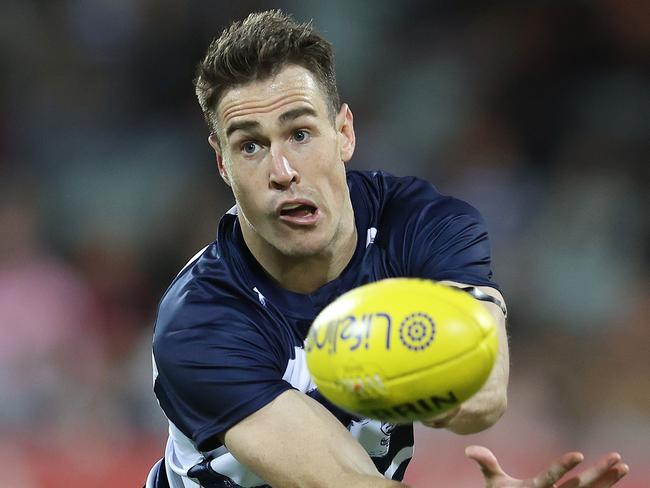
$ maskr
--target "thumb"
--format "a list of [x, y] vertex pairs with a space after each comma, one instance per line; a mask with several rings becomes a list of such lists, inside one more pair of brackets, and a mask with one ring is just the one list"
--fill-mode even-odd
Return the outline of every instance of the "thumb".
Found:
[[487, 447], [472, 445], [467, 447], [465, 450], [465, 455], [469, 458], [477, 462], [484, 476], [488, 480], [500, 475], [505, 475], [505, 473], [500, 466], [496, 457]]

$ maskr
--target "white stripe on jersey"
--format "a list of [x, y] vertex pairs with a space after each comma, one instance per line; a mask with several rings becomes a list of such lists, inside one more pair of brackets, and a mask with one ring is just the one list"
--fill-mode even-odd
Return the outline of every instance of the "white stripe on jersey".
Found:
[[407, 446], [398, 451], [393, 459], [391, 464], [384, 474], [385, 478], [391, 479], [393, 475], [397, 470], [402, 463], [413, 456], [414, 450], [413, 446]]
[[[165, 459], [169, 481], [171, 488], [198, 488], [199, 485], [187, 477], [187, 471], [207, 457], [214, 457], [210, 463], [211, 468], [218, 473], [226, 476], [239, 485], [246, 488], [261, 485], [265, 482], [239, 462], [222, 446], [208, 453], [202, 453], [197, 450], [195, 443], [181, 432], [173, 423], [169, 420], [169, 435], [165, 455]], [[308, 371], [306, 361], [306, 354], [303, 348], [295, 347], [295, 358], [288, 360], [283, 379], [302, 392], [306, 392], [316, 388]]]
[[[153, 387], [155, 387], [155, 383], [159, 373], [158, 372], [157, 364], [156, 363], [154, 354], [152, 348], [151, 357], [152, 361], [153, 381]], [[158, 404], [160, 405], [160, 403], [158, 400]]]
[[183, 267], [177, 275], [178, 276], [189, 266], [200, 257], [203, 252], [210, 246], [206, 244], [206, 246], [196, 253]]
[[304, 349], [296, 346], [294, 349], [295, 359], [289, 359], [282, 379], [290, 383], [295, 388], [304, 393], [314, 390], [316, 386], [312, 379], [307, 367], [306, 357], [306, 353]]
[[226, 476], [239, 485], [245, 488], [263, 485], [265, 482], [241, 464], [230, 454], [224, 445], [208, 453], [202, 453], [197, 450], [194, 442], [183, 434], [173, 423], [169, 420], [169, 436], [165, 452], [165, 461], [170, 488], [200, 488], [199, 484], [186, 476], [188, 470], [208, 457], [214, 457], [210, 463], [210, 467], [216, 472]]
[[[173, 423], [169, 420], [169, 435], [165, 452], [166, 471], [171, 488], [200, 488], [199, 484], [187, 477], [188, 470], [207, 458], [213, 458], [210, 462], [210, 466], [214, 471], [227, 477], [240, 486], [248, 488], [265, 484], [262, 480], [245, 466], [238, 462], [224, 445], [210, 452], [200, 452], [193, 441], [182, 433]], [[351, 433], [361, 444], [370, 455], [380, 456], [388, 453], [390, 438], [382, 428], [382, 423], [374, 420], [364, 420], [359, 422], [352, 422], [350, 429]], [[288, 360], [283, 379], [291, 384], [295, 388], [304, 393], [308, 392], [316, 388], [307, 367], [305, 349], [295, 346], [295, 358]], [[387, 478], [391, 478], [401, 464], [412, 456], [413, 447], [405, 447], [397, 453], [388, 469], [384, 474]], [[158, 374], [153, 357], [154, 377]]]

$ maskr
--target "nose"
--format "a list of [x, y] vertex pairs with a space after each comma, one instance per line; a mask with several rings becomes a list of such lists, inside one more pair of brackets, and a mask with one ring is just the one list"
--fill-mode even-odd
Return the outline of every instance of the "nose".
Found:
[[300, 176], [297, 170], [292, 165], [281, 148], [271, 148], [271, 165], [269, 177], [270, 185], [272, 189], [283, 190], [289, 188], [292, 183], [300, 183]]

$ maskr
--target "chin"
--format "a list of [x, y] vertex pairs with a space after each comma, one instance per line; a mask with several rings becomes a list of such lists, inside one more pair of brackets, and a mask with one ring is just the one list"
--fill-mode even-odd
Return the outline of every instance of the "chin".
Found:
[[288, 257], [305, 258], [313, 257], [323, 253], [326, 246], [321, 240], [310, 240], [306, 238], [302, 239], [299, 239], [281, 242], [277, 248], [280, 252], [282, 254]]

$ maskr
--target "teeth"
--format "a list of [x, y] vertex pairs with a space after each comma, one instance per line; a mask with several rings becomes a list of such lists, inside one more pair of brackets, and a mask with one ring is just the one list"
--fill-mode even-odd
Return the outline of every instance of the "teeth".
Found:
[[283, 206], [283, 210], [293, 210], [303, 205], [301, 204], [296, 203], [294, 204], [288, 204]]

